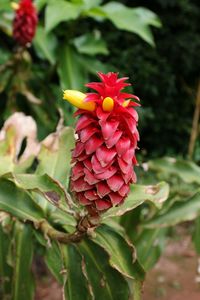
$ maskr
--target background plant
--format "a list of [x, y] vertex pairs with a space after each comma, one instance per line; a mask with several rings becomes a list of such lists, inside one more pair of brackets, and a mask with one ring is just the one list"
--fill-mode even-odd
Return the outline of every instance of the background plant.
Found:
[[[0, 223], [0, 260], [1, 294], [12, 299], [32, 299], [34, 294], [34, 279], [30, 270], [36, 256], [42, 259], [63, 288], [63, 293], [67, 299], [75, 299], [81, 294], [86, 299], [92, 298], [99, 299], [127, 299], [134, 289], [136, 294], [140, 295], [140, 286], [146, 271], [153, 267], [165, 248], [166, 241], [169, 236], [169, 228], [180, 222], [195, 220], [195, 226], [192, 226], [195, 246], [199, 254], [199, 167], [192, 162], [183, 160], [187, 152], [199, 74], [199, 61], [197, 56], [199, 45], [198, 33], [199, 11], [197, 1], [155, 1], [151, 3], [132, 1], [79, 1], [51, 1], [39, 0], [35, 2], [40, 13], [38, 30], [32, 47], [28, 49], [18, 56], [16, 46], [11, 36], [13, 13], [8, 0], [3, 0], [0, 7], [0, 72], [0, 120], [2, 127], [5, 120], [15, 111], [21, 111], [34, 117], [37, 123], [21, 114], [6, 122], [0, 134]], [[98, 71], [118, 70], [134, 79], [136, 93], [142, 98], [141, 121], [141, 150], [140, 162], [147, 161], [138, 171], [139, 185], [134, 187], [124, 206], [107, 212], [100, 221], [102, 225], [94, 232], [88, 229], [88, 222], [80, 234], [80, 226], [83, 222], [81, 208], [73, 205], [67, 190], [70, 167], [70, 150], [73, 146], [73, 129], [65, 126], [74, 122], [71, 109], [61, 98], [62, 88], [77, 88], [83, 90], [83, 84]], [[177, 158], [149, 159], [163, 154], [180, 156]], [[162, 21], [162, 28], [157, 16], [150, 11], [136, 5], [142, 5], [158, 13]], [[193, 158], [199, 163], [198, 139]], [[75, 233], [75, 239], [84, 237], [81, 243], [71, 243]], [[151, 47], [155, 44], [152, 33], [152, 28], [156, 41], [156, 47]], [[170, 185], [170, 195], [168, 184], [162, 181], [167, 181]], [[174, 9], [177, 13], [174, 20]]]

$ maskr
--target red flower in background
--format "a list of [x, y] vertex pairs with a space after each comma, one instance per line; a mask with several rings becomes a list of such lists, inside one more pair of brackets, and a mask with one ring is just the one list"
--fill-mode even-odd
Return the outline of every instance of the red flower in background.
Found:
[[16, 3], [17, 9], [16, 7], [15, 15], [13, 23], [13, 35], [15, 40], [22, 46], [26, 46], [27, 44], [32, 42], [33, 37], [34, 37], [38, 20], [36, 9], [31, 0], [21, 0], [18, 6]]
[[71, 188], [79, 202], [91, 211], [100, 212], [122, 203], [128, 194], [130, 189], [130, 184], [136, 182], [136, 177], [133, 166], [137, 164], [135, 153], [139, 136], [137, 129], [138, 114], [133, 107], [139, 104], [125, 99], [130, 98], [138, 98], [134, 95], [122, 92], [123, 88], [131, 84], [124, 82], [129, 78], [118, 78], [118, 74], [111, 72], [107, 74], [98, 73], [102, 82], [93, 82], [86, 85], [87, 87], [92, 88], [96, 92], [85, 94], [75, 91], [68, 90], [64, 91], [64, 98], [79, 108], [75, 115], [81, 115], [76, 125], [76, 132], [78, 137], [75, 148], [72, 154], [72, 159], [73, 165], [71, 179]]

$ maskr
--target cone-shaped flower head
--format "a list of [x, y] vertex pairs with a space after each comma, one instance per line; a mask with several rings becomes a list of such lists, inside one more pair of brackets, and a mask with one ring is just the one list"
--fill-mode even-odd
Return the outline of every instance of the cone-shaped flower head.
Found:
[[32, 0], [22, 0], [18, 3], [20, 4], [13, 3], [13, 7], [15, 10], [15, 15], [13, 23], [13, 36], [16, 41], [22, 46], [26, 46], [27, 44], [32, 42], [33, 37], [34, 37], [38, 20], [36, 9], [32, 2]]
[[124, 82], [129, 78], [118, 78], [118, 73], [107, 73], [109, 74], [97, 73], [102, 81], [89, 83], [86, 86], [94, 90], [95, 92], [84, 94], [80, 92], [69, 90], [64, 91], [64, 98], [79, 108], [75, 114], [80, 116], [76, 125], [76, 132], [78, 137], [72, 155], [72, 159], [73, 165], [71, 179], [71, 189], [80, 203], [88, 208], [89, 211], [100, 212], [122, 203], [128, 194], [130, 189], [130, 184], [136, 182], [136, 176], [133, 168], [137, 163], [135, 156], [135, 151], [139, 137], [137, 129], [138, 115], [136, 111], [133, 107], [139, 105], [129, 99], [134, 98], [138, 100], [137, 96], [123, 92], [123, 88], [131, 84]]

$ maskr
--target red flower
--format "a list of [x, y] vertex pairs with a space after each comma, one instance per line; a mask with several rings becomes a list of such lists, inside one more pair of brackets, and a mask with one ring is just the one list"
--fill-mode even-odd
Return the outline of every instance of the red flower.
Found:
[[113, 206], [121, 204], [129, 193], [130, 188], [130, 184], [136, 182], [136, 176], [132, 166], [137, 164], [135, 153], [139, 136], [136, 126], [137, 126], [138, 116], [136, 111], [133, 107], [139, 105], [136, 103], [125, 98], [138, 98], [134, 95], [122, 92], [123, 88], [131, 84], [125, 82], [128, 78], [118, 78], [118, 73], [110, 73], [106, 74], [98, 73], [102, 82], [95, 82], [87, 84], [86, 86], [96, 91], [93, 93], [89, 93], [85, 95], [76, 91], [64, 91], [64, 98], [80, 108], [75, 115], [81, 115], [76, 125], [76, 132], [78, 136], [75, 148], [72, 154], [72, 159], [73, 165], [71, 179], [71, 188], [78, 200], [81, 204], [87, 206], [88, 210], [92, 210], [97, 212], [106, 210]]
[[25, 46], [29, 43], [31, 43], [33, 38], [35, 34], [36, 28], [38, 21], [37, 13], [35, 7], [32, 3], [32, 0], [21, 0], [15, 12], [15, 17], [13, 23], [13, 34], [14, 38], [21, 46]]

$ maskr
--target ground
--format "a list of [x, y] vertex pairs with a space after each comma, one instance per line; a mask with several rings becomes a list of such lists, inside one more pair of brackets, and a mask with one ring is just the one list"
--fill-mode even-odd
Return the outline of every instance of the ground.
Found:
[[[163, 255], [153, 269], [148, 274], [144, 286], [144, 291], [142, 300], [200, 300], [200, 274], [197, 274], [198, 258], [193, 248], [190, 236], [185, 229], [178, 227], [176, 233], [179, 238], [173, 238], [168, 241]], [[35, 300], [62, 300], [62, 290], [61, 288], [49, 274], [37, 282], [37, 291]]]

